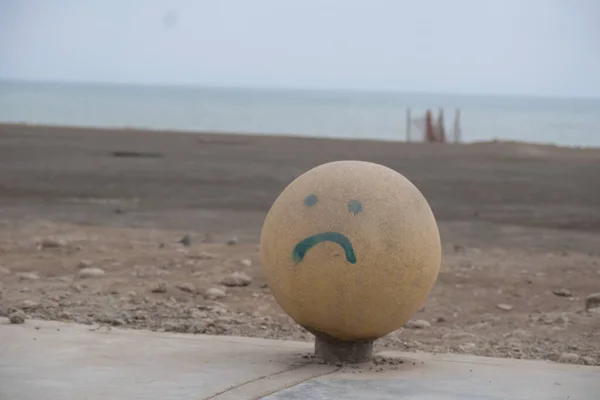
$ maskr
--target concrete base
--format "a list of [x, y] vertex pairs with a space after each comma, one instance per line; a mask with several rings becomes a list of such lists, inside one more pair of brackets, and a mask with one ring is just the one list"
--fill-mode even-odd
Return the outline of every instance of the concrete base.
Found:
[[490, 399], [544, 399], [597, 400], [600, 392], [600, 368], [549, 363], [452, 355], [433, 356], [428, 354], [386, 352], [379, 355], [402, 358], [405, 362], [396, 369], [377, 372], [369, 368], [357, 369], [318, 365], [304, 358], [312, 352], [311, 343], [263, 340], [259, 339], [158, 333], [101, 328], [93, 331], [88, 326], [31, 320], [22, 325], [11, 325], [0, 317], [0, 400], [63, 400], [67, 399], [112, 400], [160, 399], [165, 400], [227, 400], [266, 399], [270, 400], [355, 399]]
[[371, 360], [373, 349], [373, 341], [352, 341], [350, 342], [337, 340], [333, 338], [322, 335], [317, 335], [315, 341], [315, 357], [330, 363], [362, 363]]

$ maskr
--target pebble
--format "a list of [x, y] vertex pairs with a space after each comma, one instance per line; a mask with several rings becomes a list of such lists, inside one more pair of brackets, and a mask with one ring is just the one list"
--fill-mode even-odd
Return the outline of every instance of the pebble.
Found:
[[580, 357], [579, 355], [572, 353], [563, 353], [559, 356], [558, 361], [560, 363], [570, 363], [568, 364], [576, 363], [579, 361]]
[[111, 319], [110, 322], [113, 326], [122, 326], [126, 325], [126, 321], [122, 319], [118, 318], [113, 318], [115, 319]]
[[231, 287], [242, 286], [248, 286], [252, 282], [252, 278], [242, 272], [235, 272], [230, 275], [225, 277], [221, 280], [221, 284], [225, 286]]
[[8, 318], [11, 324], [22, 324], [24, 323], [26, 319], [26, 315], [21, 309], [10, 314]]
[[581, 357], [581, 359], [585, 365], [588, 365], [593, 366], [597, 365], [596, 361], [591, 357]]
[[10, 275], [11, 273], [10, 269], [6, 268], [2, 266], [0, 266], [0, 276], [6, 275]]
[[513, 307], [512, 305], [504, 304], [500, 303], [502, 304], [497, 304], [497, 308], [503, 311], [509, 311], [513, 309]]
[[573, 295], [573, 294], [570, 290], [566, 289], [562, 288], [564, 289], [560, 289], [552, 290], [552, 293], [557, 296], [562, 297], [572, 297]]
[[75, 283], [71, 283], [70, 288], [74, 290], [75, 292], [80, 293], [84, 290], [83, 289], [81, 285]]
[[105, 275], [105, 271], [103, 269], [95, 267], [90, 267], [92, 268], [84, 268], [80, 270], [78, 276], [81, 278], [96, 278], [101, 277]]
[[177, 285], [177, 288], [182, 291], [185, 292], [190, 293], [194, 293], [196, 290], [195, 286], [191, 283], [184, 283]]
[[189, 246], [191, 245], [192, 241], [191, 235], [187, 234], [181, 238], [178, 242], [184, 246], [188, 247]]
[[93, 263], [91, 260], [80, 260], [78, 264], [78, 269], [81, 269], [88, 268], [92, 267]]
[[488, 329], [492, 326], [490, 322], [486, 321], [482, 322], [479, 322], [471, 326], [471, 329], [476, 330]]
[[227, 245], [234, 246], [232, 245], [237, 245], [238, 243], [238, 238], [234, 236], [235, 237], [233, 237], [227, 241]]
[[39, 244], [40, 249], [50, 249], [61, 248], [66, 246], [66, 242], [62, 239], [58, 239], [46, 238], [47, 239], [43, 239]]
[[431, 325], [428, 321], [424, 320], [410, 320], [412, 321], [408, 321], [405, 325], [406, 328], [411, 329], [427, 329], [431, 327]]
[[17, 274], [17, 275], [21, 281], [34, 281], [39, 279], [39, 277], [36, 273], [32, 272], [25, 272]]
[[590, 309], [600, 308], [600, 293], [596, 293], [588, 296], [586, 298], [585, 302], [585, 306], [586, 310], [592, 310]]
[[72, 315], [67, 311], [63, 311], [58, 314], [58, 319], [61, 320], [68, 320], [72, 318]]
[[157, 283], [151, 288], [151, 292], [154, 293], [166, 293], [168, 288], [168, 284], [164, 281], [162, 281]]
[[209, 300], [215, 300], [220, 299], [226, 297], [226, 293], [224, 290], [217, 288], [209, 288], [205, 293], [205, 298]]
[[38, 307], [39, 307], [40, 304], [38, 302], [31, 300], [24, 300], [21, 304], [21, 308], [25, 310], [30, 309], [34, 309]]
[[251, 267], [253, 263], [252, 262], [251, 260], [246, 258], [247, 259], [242, 259], [240, 262], [241, 265], [245, 267]]

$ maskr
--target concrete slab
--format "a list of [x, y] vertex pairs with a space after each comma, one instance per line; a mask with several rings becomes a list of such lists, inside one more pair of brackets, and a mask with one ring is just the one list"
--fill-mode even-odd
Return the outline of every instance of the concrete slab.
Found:
[[312, 350], [311, 343], [302, 343], [244, 338], [175, 334], [101, 328], [92, 332], [89, 326], [41, 321], [28, 321], [23, 325], [12, 325], [0, 317], [0, 400], [54, 400], [77, 399], [98, 400], [143, 399], [180, 400], [191, 399], [196, 400], [213, 398], [234, 399], [257, 398], [317, 376], [334, 371], [333, 367], [313, 365], [301, 367], [293, 366], [301, 358], [297, 354]]
[[600, 368], [458, 355], [438, 355], [392, 352], [380, 353], [385, 356], [402, 358], [405, 362], [396, 369], [377, 372], [367, 369], [342, 369], [303, 362], [300, 354], [312, 351], [312, 344], [236, 337], [172, 334], [100, 328], [92, 331], [89, 326], [30, 320], [24, 325], [11, 325], [0, 317], [0, 400], [124, 399], [231, 400], [262, 399], [270, 400], [357, 399], [479, 399], [483, 400], [510, 399], [544, 399], [598, 400], [600, 391]]
[[417, 400], [551, 400], [555, 399], [584, 400], [600, 400], [600, 368], [559, 364], [547, 362], [489, 358], [460, 355], [445, 355], [415, 354], [396, 352], [384, 352], [379, 355], [402, 358], [406, 361], [398, 370], [383, 372], [367, 372], [359, 374], [341, 372], [313, 379], [263, 398], [269, 400], [361, 399], [378, 400], [406, 399]]

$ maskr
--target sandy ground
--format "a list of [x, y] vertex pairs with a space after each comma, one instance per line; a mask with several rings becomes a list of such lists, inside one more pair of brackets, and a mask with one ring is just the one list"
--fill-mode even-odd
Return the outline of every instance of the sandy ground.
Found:
[[[279, 192], [298, 175], [320, 163], [342, 159], [363, 159], [392, 167], [412, 180], [427, 197], [438, 219], [444, 250], [442, 269], [437, 283], [423, 308], [407, 326], [377, 341], [377, 347], [551, 360], [600, 366], [600, 310], [585, 310], [585, 297], [600, 292], [600, 149], [573, 149], [514, 143], [492, 143], [465, 145], [434, 145], [271, 137], [77, 129], [0, 125], [0, 316], [22, 311], [27, 317], [82, 322], [97, 330], [112, 326], [158, 330], [312, 340], [312, 336], [294, 324], [274, 301], [262, 277], [258, 257], [258, 237], [264, 215]], [[188, 245], [178, 242], [187, 235]]]

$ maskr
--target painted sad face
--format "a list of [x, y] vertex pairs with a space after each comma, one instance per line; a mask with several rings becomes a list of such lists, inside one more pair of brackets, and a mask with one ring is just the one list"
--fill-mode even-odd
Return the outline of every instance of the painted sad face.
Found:
[[[306, 254], [309, 250], [323, 242], [332, 242], [337, 244], [343, 249], [347, 263], [356, 264], [357, 259], [354, 247], [350, 239], [342, 233], [334, 231], [325, 231], [309, 236], [297, 243], [293, 250], [292, 255], [295, 264], [299, 264], [303, 261]], [[359, 200], [353, 199], [347, 203], [348, 212], [357, 215], [363, 210], [363, 206]], [[309, 207], [317, 207], [319, 198], [315, 195], [311, 194], [304, 198], [304, 206]]]

